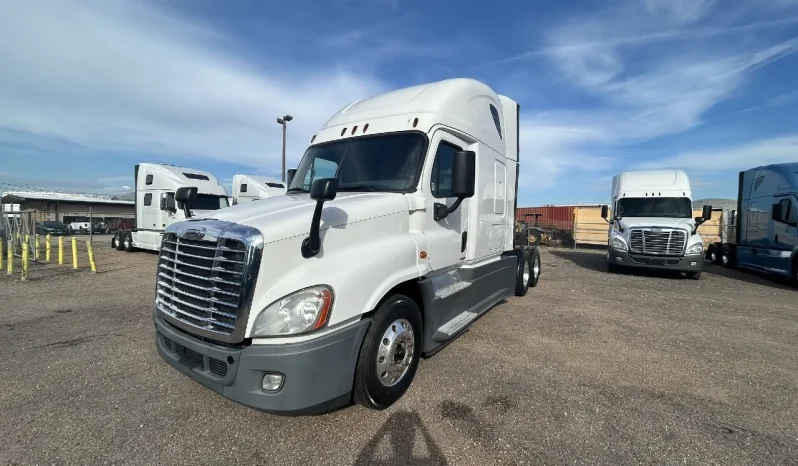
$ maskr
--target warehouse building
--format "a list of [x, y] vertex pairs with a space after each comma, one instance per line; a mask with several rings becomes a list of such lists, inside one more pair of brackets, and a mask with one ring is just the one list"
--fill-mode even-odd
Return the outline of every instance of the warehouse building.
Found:
[[135, 205], [134, 201], [99, 195], [17, 191], [5, 191], [0, 202], [4, 212], [16, 212], [35, 211], [36, 221], [57, 221], [68, 223], [83, 218], [91, 217], [95, 219], [108, 220], [115, 218], [133, 218], [135, 214]]

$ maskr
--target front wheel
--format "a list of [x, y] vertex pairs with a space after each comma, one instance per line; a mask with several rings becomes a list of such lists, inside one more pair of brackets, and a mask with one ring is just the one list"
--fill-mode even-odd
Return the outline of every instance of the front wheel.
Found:
[[699, 280], [701, 276], [701, 272], [686, 272], [686, 277], [689, 279], [695, 280]]
[[422, 344], [422, 324], [420, 310], [414, 301], [406, 296], [397, 294], [389, 297], [378, 308], [372, 319], [371, 325], [364, 338], [357, 364], [354, 385], [354, 402], [371, 409], [380, 410], [387, 408], [401, 398], [411, 384], [418, 366]]

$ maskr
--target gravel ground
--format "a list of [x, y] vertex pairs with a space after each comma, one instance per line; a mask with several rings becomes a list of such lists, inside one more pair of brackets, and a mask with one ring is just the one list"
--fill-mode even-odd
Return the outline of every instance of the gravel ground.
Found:
[[0, 328], [3, 344], [0, 348], [0, 464], [277, 464], [282, 465], [481, 464], [798, 464], [798, 292], [767, 279], [710, 265], [700, 281], [660, 275], [609, 275], [600, 252], [561, 250], [542, 251], [544, 276], [525, 298], [511, 298], [480, 319], [473, 329], [438, 354], [422, 362], [413, 385], [402, 400], [382, 413], [352, 406], [323, 416], [292, 418], [267, 415], [239, 406], [189, 380], [160, 360], [155, 350], [151, 317], [156, 256], [146, 252], [130, 254], [111, 250], [96, 239], [99, 273], [62, 271], [53, 275], [38, 271], [24, 284], [0, 273]]

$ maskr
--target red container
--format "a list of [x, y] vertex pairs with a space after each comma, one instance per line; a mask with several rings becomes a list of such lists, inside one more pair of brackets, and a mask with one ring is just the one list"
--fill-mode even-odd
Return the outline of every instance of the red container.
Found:
[[[518, 221], [525, 221], [531, 225], [537, 225], [545, 229], [554, 229], [572, 231], [574, 222], [574, 210], [575, 206], [542, 206], [538, 207], [518, 207], [516, 211], [516, 216]], [[524, 217], [528, 214], [541, 214], [537, 217]]]

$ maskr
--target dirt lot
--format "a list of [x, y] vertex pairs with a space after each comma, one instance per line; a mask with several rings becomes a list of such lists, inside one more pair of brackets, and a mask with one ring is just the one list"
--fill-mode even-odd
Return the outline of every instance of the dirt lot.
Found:
[[555, 250], [543, 252], [544, 277], [525, 298], [512, 298], [479, 320], [473, 330], [430, 359], [422, 361], [412, 388], [397, 405], [380, 413], [353, 406], [321, 417], [289, 418], [266, 415], [235, 404], [189, 380], [160, 360], [154, 348], [151, 313], [156, 255], [143, 252], [129, 254], [113, 251], [96, 238], [99, 273], [63, 271], [51, 276], [36, 270], [25, 284], [0, 273], [0, 328], [3, 344], [0, 348], [0, 464], [332, 464], [627, 464], [631, 463], [750, 464], [798, 464], [798, 292], [766, 279], [710, 266], [700, 281], [658, 275], [634, 276], [606, 274], [601, 252]]

